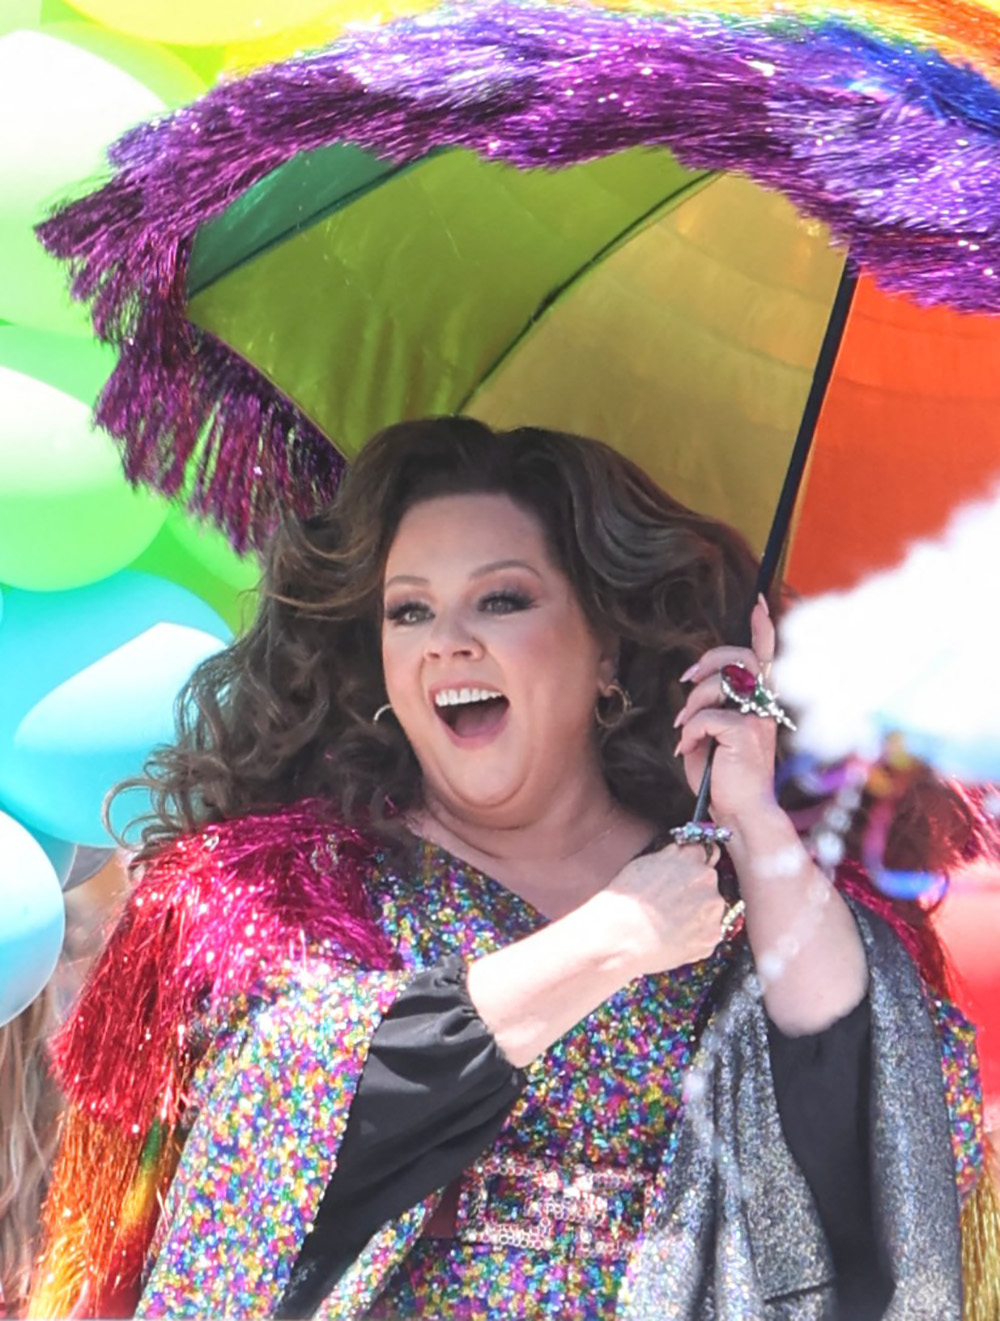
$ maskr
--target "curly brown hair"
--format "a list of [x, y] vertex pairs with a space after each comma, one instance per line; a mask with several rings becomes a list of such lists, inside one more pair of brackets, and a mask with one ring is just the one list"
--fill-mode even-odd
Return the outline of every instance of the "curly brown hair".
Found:
[[683, 699], [679, 676], [706, 648], [743, 637], [753, 599], [756, 561], [737, 532], [674, 501], [630, 461], [598, 441], [536, 428], [497, 432], [467, 417], [447, 417], [397, 424], [374, 436], [351, 466], [332, 505], [308, 521], [285, 521], [266, 556], [261, 609], [246, 635], [199, 667], [178, 700], [178, 741], [154, 754], [140, 783], [152, 790], [153, 814], [143, 820], [143, 854], [204, 824], [314, 796], [331, 802], [346, 820], [365, 818], [379, 828], [420, 799], [420, 768], [395, 722], [372, 723], [373, 712], [385, 701], [380, 642], [383, 576], [387, 554], [405, 511], [420, 501], [446, 494], [505, 494], [538, 519], [554, 562], [565, 572], [597, 637], [618, 641], [618, 677], [634, 703], [627, 720], [600, 735], [600, 757], [608, 786], [625, 808], [665, 828], [684, 820], [694, 800], [673, 754], [673, 719]]

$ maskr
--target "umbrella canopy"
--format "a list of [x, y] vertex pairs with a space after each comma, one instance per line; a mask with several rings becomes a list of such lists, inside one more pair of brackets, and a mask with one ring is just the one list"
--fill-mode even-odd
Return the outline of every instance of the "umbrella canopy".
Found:
[[116, 178], [42, 227], [44, 242], [76, 265], [76, 293], [94, 298], [95, 326], [122, 349], [98, 416], [123, 442], [129, 475], [176, 493], [193, 456], [199, 464], [191, 499], [242, 544], [265, 536], [278, 501], [306, 508], [330, 494], [340, 466], [376, 427], [408, 416], [463, 410], [501, 425], [535, 422], [601, 435], [639, 461], [682, 500], [734, 522], [760, 548], [809, 389], [848, 249], [864, 270], [826, 402], [790, 566], [795, 585], [813, 591], [895, 557], [909, 536], [941, 525], [955, 501], [976, 493], [1000, 465], [1000, 93], [995, 85], [1000, 17], [989, 4], [806, 4], [660, 2], [639, 16], [580, 4], [475, 4], [357, 34], [325, 51], [258, 72], [123, 140], [112, 154]]
[[[633, 458], [679, 499], [734, 524], [762, 549], [803, 410], [845, 259], [822, 225], [803, 219], [786, 199], [741, 177], [689, 171], [664, 150], [624, 154], [557, 173], [520, 171], [461, 152], [439, 153], [404, 171], [387, 171], [357, 152], [343, 151], [323, 162], [326, 207], [334, 185], [341, 191], [329, 214], [307, 226], [287, 218], [291, 189], [278, 171], [266, 190], [204, 229], [196, 241], [189, 277], [190, 316], [263, 372], [350, 458], [373, 430], [403, 418], [462, 411], [504, 428], [533, 423], [599, 436]], [[818, 590], [895, 556], [909, 538], [940, 525], [954, 505], [1000, 467], [1000, 319], [926, 308], [883, 294], [865, 277], [858, 291], [823, 415], [792, 558], [792, 580], [805, 590]], [[356, 188], [361, 169], [370, 171], [368, 187]]]

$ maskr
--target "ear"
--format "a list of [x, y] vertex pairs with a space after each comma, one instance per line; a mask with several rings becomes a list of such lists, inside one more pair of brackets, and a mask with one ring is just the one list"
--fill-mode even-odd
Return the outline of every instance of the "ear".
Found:
[[617, 677], [618, 665], [618, 650], [617, 643], [603, 647], [598, 662], [598, 687], [601, 695], [606, 695], [608, 690]]

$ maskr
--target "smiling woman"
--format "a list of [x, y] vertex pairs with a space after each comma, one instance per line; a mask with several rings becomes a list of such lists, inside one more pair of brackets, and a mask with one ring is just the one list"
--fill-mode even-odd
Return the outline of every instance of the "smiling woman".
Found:
[[[148, 766], [154, 801], [131, 903], [55, 1051], [71, 1105], [46, 1215], [48, 1235], [32, 1306], [34, 1315], [377, 1318], [524, 1318], [881, 1317], [892, 1299], [907, 1316], [959, 1321], [966, 1254], [969, 1304], [995, 1316], [996, 1263], [981, 1251], [995, 1225], [984, 1161], [973, 1031], [946, 999], [940, 950], [923, 914], [882, 899], [852, 861], [831, 880], [819, 871], [772, 792], [780, 707], [772, 693], [755, 716], [728, 702], [725, 676], [740, 665], [756, 691], [775, 651], [768, 603], [753, 600], [754, 561], [735, 532], [676, 503], [634, 466], [600, 443], [536, 428], [500, 433], [463, 417], [402, 424], [376, 436], [358, 458], [332, 506], [308, 522], [288, 522], [269, 549], [264, 604], [249, 634], [199, 668], [181, 704], [178, 739]], [[713, 742], [712, 817], [732, 835], [727, 856], [665, 842], [689, 813]], [[745, 921], [726, 913], [719, 884], [745, 901]], [[750, 619], [751, 646], [732, 646]]]
[[[612, 683], [617, 658], [599, 644], [564, 572], [552, 561], [539, 520], [505, 494], [465, 494], [426, 499], [406, 511], [388, 554], [382, 652], [386, 690], [401, 726], [421, 765], [424, 812], [496, 820], [499, 812], [512, 826], [530, 821], [538, 804], [556, 801], [569, 790], [587, 801], [572, 804], [571, 820], [594, 807], [606, 816], [610, 799], [594, 750], [593, 714], [599, 691]], [[589, 768], [589, 777], [566, 777], [566, 764]], [[519, 551], [518, 559], [506, 557], [512, 547]]]

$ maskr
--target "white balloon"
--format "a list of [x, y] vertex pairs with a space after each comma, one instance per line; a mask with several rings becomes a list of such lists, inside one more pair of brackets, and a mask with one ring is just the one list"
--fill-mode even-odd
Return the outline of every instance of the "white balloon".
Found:
[[65, 933], [65, 915], [62, 891], [55, 870], [41, 845], [26, 829], [6, 813], [0, 812], [0, 1026], [12, 1019], [30, 1004], [44, 988], [55, 969]]

